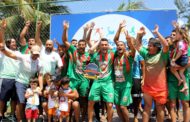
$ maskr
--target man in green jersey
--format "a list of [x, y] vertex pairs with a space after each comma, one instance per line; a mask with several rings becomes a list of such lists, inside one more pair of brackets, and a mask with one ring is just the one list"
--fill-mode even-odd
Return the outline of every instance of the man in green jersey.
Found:
[[[28, 44], [25, 37], [27, 33], [29, 30], [31, 23], [32, 22], [28, 21], [25, 23], [25, 25], [23, 29], [20, 34], [20, 39], [19, 43], [21, 47], [20, 48], [20, 52], [23, 54], [29, 54], [31, 51], [30, 52], [32, 45], [36, 44], [40, 46], [41, 44], [41, 42], [40, 41], [36, 41], [35, 38], [30, 37], [28, 40]], [[40, 22], [39, 22], [37, 23], [42, 23]]]
[[125, 32], [126, 36], [127, 44], [130, 50], [131, 51], [126, 51], [126, 47], [124, 42], [119, 40], [120, 33], [123, 28], [125, 25], [125, 21], [124, 21], [119, 24], [119, 27], [114, 39], [114, 43], [115, 42], [117, 46], [117, 50], [115, 54], [114, 65], [114, 82], [115, 80], [114, 87], [114, 102], [116, 105], [117, 112], [120, 118], [123, 122], [129, 122], [129, 117], [128, 113], [127, 106], [132, 103], [131, 89], [132, 87], [132, 64], [134, 60], [135, 52], [134, 45], [133, 47], [132, 40], [134, 43], [134, 38], [130, 37], [127, 31], [126, 34]]
[[[69, 77], [71, 81], [70, 84], [71, 88], [76, 88], [79, 93], [79, 98], [81, 103], [82, 115], [82, 120], [86, 119], [85, 118], [86, 113], [87, 109], [87, 97], [89, 89], [89, 81], [88, 79], [84, 77], [84, 70], [86, 69], [86, 65], [90, 62], [90, 58], [89, 53], [85, 51], [86, 45], [86, 41], [82, 39], [80, 40], [79, 40], [77, 48], [73, 45], [71, 45], [68, 41], [68, 33], [69, 23], [65, 21], [64, 20], [63, 26], [64, 30], [63, 33], [62, 40], [64, 44], [68, 50], [69, 58], [70, 61], [69, 62], [67, 74]], [[77, 114], [78, 116], [78, 113]]]
[[92, 122], [93, 120], [93, 107], [96, 101], [100, 101], [101, 96], [106, 103], [107, 108], [108, 122], [112, 121], [113, 112], [112, 108], [114, 100], [114, 96], [113, 79], [112, 75], [113, 67], [114, 54], [110, 49], [109, 51], [109, 46], [108, 41], [106, 38], [102, 38], [100, 41], [100, 49], [99, 51], [94, 53], [91, 57], [92, 58], [91, 61], [95, 63], [98, 67], [99, 75], [98, 74], [98, 79], [94, 80], [89, 95], [88, 112], [88, 116], [89, 122]]

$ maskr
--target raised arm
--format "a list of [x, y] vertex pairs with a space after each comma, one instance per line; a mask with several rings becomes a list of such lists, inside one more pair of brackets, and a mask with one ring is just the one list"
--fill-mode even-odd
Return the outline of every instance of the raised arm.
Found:
[[153, 31], [154, 34], [157, 35], [163, 47], [163, 52], [168, 52], [169, 48], [169, 47], [168, 43], [165, 39], [159, 32], [159, 26], [157, 25], [155, 25], [155, 29]]
[[83, 39], [86, 40], [87, 36], [87, 31], [89, 30], [90, 26], [88, 23], [83, 29], [84, 31], [83, 35]]
[[91, 48], [93, 44], [92, 43], [90, 39], [91, 39], [91, 34], [93, 29], [95, 25], [95, 23], [93, 21], [90, 25], [90, 29], [87, 35], [86, 41], [89, 47]]
[[6, 24], [7, 26], [6, 21], [7, 20], [2, 20], [2, 22], [0, 28], [0, 51], [6, 55], [7, 56], [14, 59], [17, 59], [16, 55], [13, 53], [12, 53], [5, 48], [4, 41], [4, 33], [6, 29]]
[[119, 39], [122, 28], [125, 26], [126, 22], [124, 19], [119, 25], [119, 27], [114, 38], [114, 41], [116, 44]]
[[[130, 57], [131, 55], [134, 59], [135, 55], [135, 51], [136, 52], [134, 45], [135, 46], [134, 42], [135, 44], [135, 38], [131, 37], [128, 33], [128, 31], [125, 31], [126, 41], [127, 39], [127, 44], [130, 49], [130, 53], [129, 51]], [[128, 55], [128, 53], [125, 54]]]
[[139, 31], [137, 33], [136, 41], [135, 46], [135, 48], [138, 52], [142, 46], [142, 39], [145, 34], [146, 34], [145, 29], [144, 27], [141, 27]]
[[55, 39], [52, 41], [59, 47], [61, 44]]
[[36, 44], [40, 46], [41, 47], [42, 46], [42, 42], [40, 36], [41, 29], [42, 25], [42, 21], [38, 21], [36, 27], [36, 31], [35, 38]]
[[27, 43], [25, 37], [26, 34], [30, 26], [30, 21], [27, 21], [25, 24], [25, 25], [21, 33], [20, 34], [20, 44], [21, 46], [25, 46]]
[[62, 40], [66, 47], [69, 48], [70, 47], [70, 43], [68, 41], [68, 34], [69, 22], [64, 21], [63, 24], [63, 29]]
[[7, 24], [5, 19], [3, 19], [1, 23], [0, 30], [0, 42], [3, 47], [4, 41], [4, 35], [6, 27]]

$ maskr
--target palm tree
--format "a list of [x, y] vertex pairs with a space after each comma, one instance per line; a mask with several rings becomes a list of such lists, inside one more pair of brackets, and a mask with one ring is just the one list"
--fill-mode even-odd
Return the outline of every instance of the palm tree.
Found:
[[6, 37], [9, 38], [18, 38], [19, 33], [20, 35], [21, 30], [24, 26], [25, 21], [30, 20], [32, 23], [30, 31], [28, 33], [28, 37], [33, 36], [34, 38], [35, 31], [36, 20], [41, 20], [43, 23], [41, 34], [41, 37], [43, 41], [44, 41], [49, 38], [49, 32], [50, 18], [50, 14], [57, 13], [69, 13], [69, 8], [68, 10], [67, 6], [60, 5], [55, 2], [56, 0], [49, 2], [49, 0], [2, 0], [2, 2], [0, 2], [0, 19], [5, 18], [7, 21], [7, 28]]
[[178, 9], [178, 16], [179, 18], [183, 18], [187, 19], [187, 24], [186, 25], [189, 29], [190, 27], [190, 2], [185, 0], [175, 0], [174, 2], [176, 6]]
[[128, 4], [127, 4], [123, 1], [119, 6], [117, 10], [120, 11], [134, 10], [141, 9], [147, 9], [142, 1], [137, 1], [139, 2], [135, 1], [132, 1], [128, 0]]

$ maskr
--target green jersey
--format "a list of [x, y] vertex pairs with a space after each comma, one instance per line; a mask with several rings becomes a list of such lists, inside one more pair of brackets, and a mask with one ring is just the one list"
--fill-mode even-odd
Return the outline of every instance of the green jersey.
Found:
[[124, 54], [120, 59], [119, 57], [116, 53], [114, 61], [114, 74], [116, 84], [118, 82], [124, 82], [126, 83], [126, 87], [131, 87], [132, 85], [132, 65], [134, 60], [131, 56], [127, 57]]
[[114, 58], [114, 54], [111, 50], [107, 50], [109, 51], [105, 54], [103, 54], [99, 52], [97, 52], [92, 55], [91, 56], [91, 62], [94, 62], [98, 67], [98, 69], [99, 75], [97, 80], [108, 81], [109, 81], [113, 79], [112, 75], [113, 67]]
[[28, 48], [28, 44], [25, 45], [20, 47], [20, 50], [21, 54], [30, 54], [30, 49]]
[[90, 57], [88, 52], [83, 53], [85, 54], [80, 54], [77, 50], [73, 45], [71, 45], [68, 50], [69, 56], [69, 58], [70, 62], [69, 60], [68, 72], [67, 74], [70, 78], [78, 80], [87, 80], [84, 76], [84, 70], [86, 69], [86, 65], [90, 62]]

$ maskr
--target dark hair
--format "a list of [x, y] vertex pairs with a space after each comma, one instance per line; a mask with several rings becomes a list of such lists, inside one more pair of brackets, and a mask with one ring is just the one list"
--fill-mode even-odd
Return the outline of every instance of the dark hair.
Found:
[[173, 29], [172, 32], [176, 32], [176, 29]]
[[30, 79], [30, 83], [34, 83], [38, 84], [38, 78], [34, 77], [33, 77], [31, 78]]
[[7, 39], [5, 42], [5, 43], [8, 49], [9, 48], [10, 50], [11, 39]]
[[86, 41], [84, 39], [80, 39], [78, 43], [83, 42], [86, 44]]
[[76, 41], [78, 41], [76, 39], [72, 39], [71, 42]]
[[58, 45], [58, 48], [66, 48], [66, 47], [63, 43], [62, 45]]
[[120, 42], [124, 44], [125, 47], [127, 45], [122, 41], [117, 41], [116, 45], [116, 47], [119, 42]]
[[60, 75], [54, 75], [53, 77], [52, 75], [52, 80], [53, 82], [57, 82], [61, 80], [62, 78], [62, 76]]
[[61, 83], [61, 85], [64, 85], [69, 83], [70, 81], [69, 77], [65, 76], [66, 77], [62, 78]]
[[103, 38], [99, 41], [107, 41], [108, 43], [108, 39], [107, 38]]
[[5, 42], [5, 43], [8, 49], [9, 48], [10, 50], [10, 45], [13, 38], [9, 38], [11, 39], [7, 39]]
[[159, 52], [160, 51], [162, 46], [161, 45], [160, 40], [159, 40], [155, 38], [150, 38], [149, 41], [149, 43], [153, 44], [153, 46], [158, 48]]

